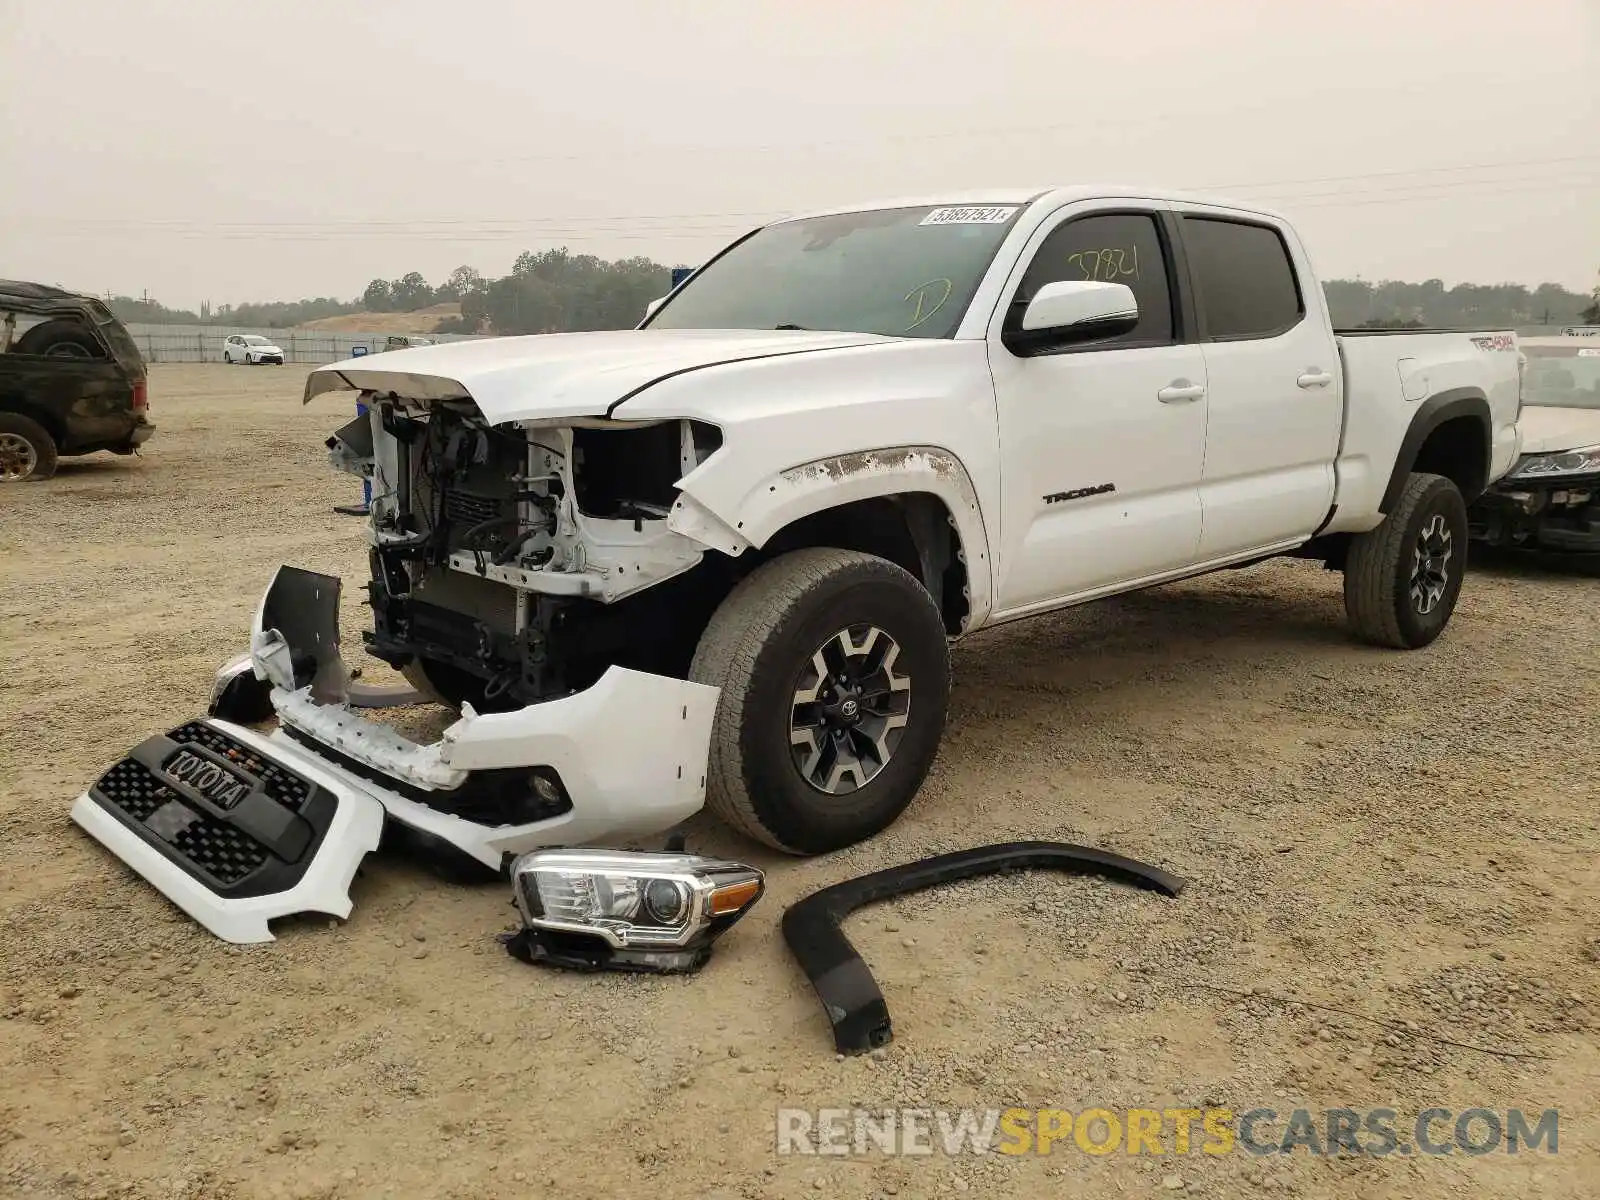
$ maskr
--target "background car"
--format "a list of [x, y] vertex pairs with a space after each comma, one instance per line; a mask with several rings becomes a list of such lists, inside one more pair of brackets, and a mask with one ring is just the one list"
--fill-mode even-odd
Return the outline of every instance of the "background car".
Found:
[[234, 334], [225, 339], [223, 346], [223, 359], [225, 363], [234, 364], [256, 365], [266, 363], [283, 366], [285, 357], [282, 349], [266, 338], [258, 335], [242, 335]]
[[142, 356], [127, 329], [99, 299], [36, 283], [0, 280], [0, 483], [45, 480], [55, 474], [58, 458], [106, 451], [129, 455], [153, 435], [155, 426], [148, 419], [147, 371]]
[[1527, 361], [1522, 385], [1524, 406], [1519, 422], [1523, 440], [1521, 457], [1509, 474], [1489, 489], [1468, 514], [1472, 535], [1490, 545], [1600, 555], [1600, 338], [1571, 335], [1524, 339], [1519, 343]]

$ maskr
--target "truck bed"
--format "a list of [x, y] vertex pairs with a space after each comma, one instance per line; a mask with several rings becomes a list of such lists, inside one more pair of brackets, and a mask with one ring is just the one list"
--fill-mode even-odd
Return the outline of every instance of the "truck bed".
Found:
[[[1493, 411], [1515, 410], [1520, 389], [1519, 355], [1514, 330], [1488, 328], [1472, 330], [1358, 330], [1337, 332], [1345, 393], [1345, 425], [1336, 462], [1338, 507], [1325, 532], [1362, 532], [1376, 525], [1395, 459], [1395, 448], [1402, 444], [1420, 405], [1472, 391], [1485, 392], [1485, 362], [1493, 364], [1485, 396]], [[1490, 478], [1509, 469], [1517, 454], [1517, 434], [1513, 427], [1491, 449]]]

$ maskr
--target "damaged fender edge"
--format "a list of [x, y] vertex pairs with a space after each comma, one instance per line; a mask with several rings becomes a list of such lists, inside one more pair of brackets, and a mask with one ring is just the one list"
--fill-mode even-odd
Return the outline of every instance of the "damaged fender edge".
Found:
[[[70, 819], [200, 925], [224, 941], [235, 944], [255, 944], [275, 941], [268, 922], [303, 913], [317, 913], [340, 919], [348, 918], [354, 906], [349, 892], [362, 860], [378, 848], [385, 821], [384, 808], [375, 798], [315, 763], [295, 760], [293, 769], [337, 798], [337, 808], [315, 856], [296, 883], [284, 891], [249, 897], [228, 897], [217, 894], [125, 824], [86, 791], [72, 804]], [[250, 730], [215, 719], [209, 724], [268, 758], [276, 758], [269, 740]]]
[[888, 1044], [894, 1035], [886, 1002], [867, 965], [842, 931], [843, 920], [862, 907], [945, 883], [1015, 870], [1044, 869], [1076, 874], [1092, 874], [1177, 897], [1188, 881], [1145, 863], [1112, 853], [1066, 843], [1028, 841], [998, 844], [949, 853], [872, 873], [825, 888], [788, 907], [782, 919], [783, 937], [823, 1004], [833, 1031], [836, 1049], [840, 1054], [859, 1054]]

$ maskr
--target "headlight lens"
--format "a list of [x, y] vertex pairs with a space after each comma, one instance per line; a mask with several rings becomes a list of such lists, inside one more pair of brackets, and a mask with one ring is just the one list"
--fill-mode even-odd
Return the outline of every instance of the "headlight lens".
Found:
[[1600, 472], [1600, 445], [1548, 454], [1530, 455], [1521, 460], [1510, 474], [1509, 478], [1531, 478], [1586, 474]]
[[506, 940], [509, 951], [520, 958], [557, 965], [642, 970], [693, 970], [708, 958], [711, 942], [747, 912], [764, 892], [763, 872], [746, 864], [682, 853], [654, 853], [599, 850], [545, 850], [522, 855], [512, 866], [515, 900], [525, 924], [522, 933]]

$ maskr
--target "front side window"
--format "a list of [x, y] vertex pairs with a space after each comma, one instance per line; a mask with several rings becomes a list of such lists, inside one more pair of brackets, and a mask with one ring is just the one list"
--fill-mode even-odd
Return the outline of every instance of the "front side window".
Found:
[[1299, 322], [1306, 313], [1289, 252], [1279, 232], [1271, 227], [1223, 219], [1185, 217], [1182, 224], [1184, 246], [1194, 284], [1205, 336], [1212, 340], [1266, 339], [1285, 332]]
[[644, 325], [653, 329], [809, 329], [919, 338], [951, 338], [998, 248], [1025, 205], [988, 205], [957, 207], [913, 207], [873, 210], [783, 222], [761, 229], [695, 273]]
[[1109, 349], [1132, 345], [1170, 344], [1175, 332], [1167, 265], [1155, 216], [1145, 213], [1109, 213], [1070, 219], [1049, 234], [1031, 261], [1009, 311], [1008, 321], [1019, 322], [1027, 304], [1045, 283], [1080, 280], [1119, 283], [1130, 287], [1138, 303], [1139, 323], [1133, 331], [1119, 337], [1090, 342], [1089, 349]]

